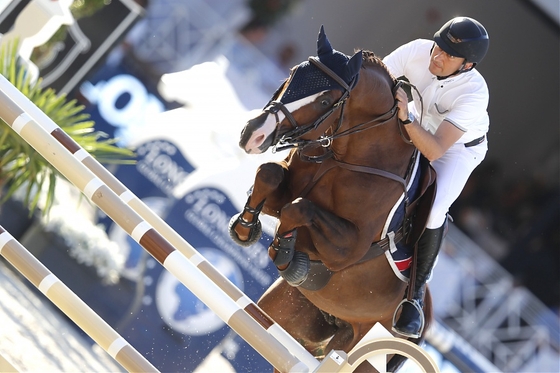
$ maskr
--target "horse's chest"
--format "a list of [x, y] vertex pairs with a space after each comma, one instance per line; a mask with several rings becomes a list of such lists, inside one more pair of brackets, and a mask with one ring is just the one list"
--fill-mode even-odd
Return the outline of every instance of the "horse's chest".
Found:
[[337, 205], [345, 202], [356, 200], [363, 200], [363, 196], [367, 196], [371, 189], [371, 182], [363, 178], [358, 174], [334, 168], [323, 174], [322, 174], [315, 169], [311, 170], [297, 170], [291, 173], [291, 184], [292, 200], [300, 197], [308, 199], [324, 207], [330, 207], [334, 209]]
[[291, 178], [291, 186], [292, 198], [295, 199], [300, 197], [312, 200], [315, 202], [325, 202], [330, 201], [339, 189], [339, 184], [334, 176], [330, 174], [319, 176], [314, 172], [305, 172], [297, 171], [292, 173]]

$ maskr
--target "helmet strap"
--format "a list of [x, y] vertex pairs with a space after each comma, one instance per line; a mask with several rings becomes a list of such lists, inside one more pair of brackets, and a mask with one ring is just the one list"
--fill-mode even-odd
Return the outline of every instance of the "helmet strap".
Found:
[[471, 71], [476, 65], [476, 63], [473, 63], [471, 67], [466, 69], [465, 70], [465, 66], [467, 62], [465, 61], [458, 70], [453, 73], [446, 76], [436, 76], [438, 80], [444, 80], [452, 76], [458, 75], [462, 73], [465, 73]]

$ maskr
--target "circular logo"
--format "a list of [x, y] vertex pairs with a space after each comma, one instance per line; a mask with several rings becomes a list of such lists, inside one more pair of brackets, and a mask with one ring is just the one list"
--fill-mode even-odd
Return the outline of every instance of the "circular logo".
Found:
[[[145, 250], [117, 224], [113, 223], [110, 227], [108, 232], [108, 236], [112, 241], [117, 243], [119, 247], [123, 249], [126, 254], [126, 259], [124, 266], [121, 270], [121, 276], [134, 281], [140, 281], [143, 274], [142, 272], [143, 268], [141, 264], [143, 257], [149, 256]], [[148, 197], [141, 200], [155, 213], [161, 217], [169, 204], [169, 200], [164, 197]]]
[[[178, 331], [186, 335], [200, 336], [212, 333], [223, 327], [225, 323], [209, 308], [168, 271], [164, 270], [159, 278], [156, 290], [156, 306], [165, 323], [174, 330]], [[240, 269], [235, 263], [220, 250], [208, 248], [202, 248], [198, 250], [216, 269], [230, 280], [235, 285], [243, 291], [243, 277]]]

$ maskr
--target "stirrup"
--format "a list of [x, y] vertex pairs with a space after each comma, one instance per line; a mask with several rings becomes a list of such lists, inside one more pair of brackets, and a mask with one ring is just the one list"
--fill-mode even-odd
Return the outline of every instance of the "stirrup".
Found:
[[[414, 339], [420, 338], [424, 330], [425, 324], [425, 318], [424, 313], [422, 307], [419, 302], [415, 299], [409, 300], [405, 298], [397, 306], [393, 315], [392, 326], [392, 330], [396, 333], [409, 338], [416, 338]], [[396, 329], [395, 327], [397, 322], [397, 313], [405, 303], [411, 304], [418, 312], [420, 316], [420, 327], [418, 333], [415, 334], [411, 333], [406, 333]]]

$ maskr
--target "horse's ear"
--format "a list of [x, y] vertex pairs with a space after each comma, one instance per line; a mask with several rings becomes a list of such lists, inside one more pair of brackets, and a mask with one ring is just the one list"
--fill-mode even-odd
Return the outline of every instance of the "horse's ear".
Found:
[[348, 83], [358, 74], [362, 64], [362, 51], [355, 53], [351, 58], [345, 54], [337, 51], [333, 49], [324, 31], [324, 27], [321, 26], [317, 42], [317, 51], [319, 59], [322, 62], [342, 78]]
[[363, 58], [362, 55], [362, 50], [360, 50], [353, 55], [347, 63], [347, 70], [348, 74], [352, 77], [358, 74], [361, 67]]
[[317, 41], [317, 56], [320, 57], [327, 54], [332, 54], [333, 49], [324, 31], [324, 27], [325, 26], [321, 25]]

